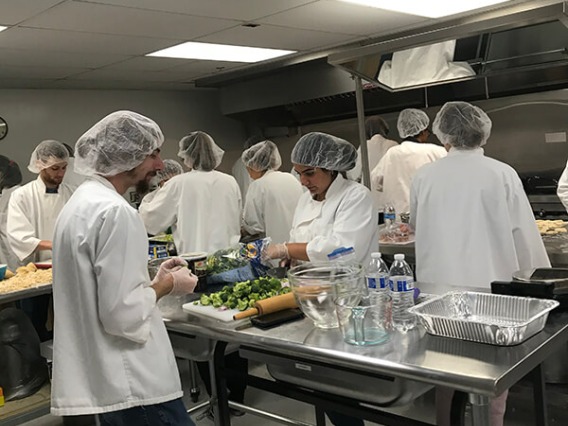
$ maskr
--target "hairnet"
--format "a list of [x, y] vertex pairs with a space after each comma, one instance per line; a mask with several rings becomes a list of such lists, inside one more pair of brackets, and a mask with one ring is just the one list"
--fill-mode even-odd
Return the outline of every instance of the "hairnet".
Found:
[[397, 127], [400, 137], [404, 139], [410, 137], [417, 135], [428, 127], [430, 121], [426, 113], [418, 109], [409, 108], [401, 111], [398, 118]]
[[346, 141], [337, 137], [328, 134], [317, 132], [311, 132], [301, 137], [294, 147], [291, 156], [292, 163], [337, 171], [346, 171], [352, 169], [356, 164], [357, 153], [353, 145]]
[[134, 112], [128, 111], [116, 111], [103, 118], [80, 137], [76, 144], [76, 158], [74, 168], [77, 173], [88, 176], [92, 175], [113, 176], [133, 169], [139, 165], [152, 153], [162, 145], [164, 137], [160, 128], [153, 120]]
[[385, 120], [381, 117], [377, 115], [366, 118], [365, 124], [366, 138], [371, 139], [374, 135], [378, 134], [386, 138], [390, 130], [389, 126]]
[[436, 116], [433, 126], [433, 132], [444, 145], [448, 144], [454, 147], [460, 148], [471, 149], [476, 148], [485, 144], [490, 135], [492, 124], [490, 119], [485, 112], [478, 107], [465, 102], [446, 102]]
[[245, 141], [244, 145], [244, 149], [247, 149], [258, 143], [263, 141], [267, 139], [263, 137], [263, 136], [259, 134], [256, 134], [251, 136]]
[[22, 182], [22, 175], [19, 167], [17, 163], [2, 155], [0, 155], [0, 191], [4, 188], [9, 188], [19, 184]]
[[69, 155], [68, 151], [62, 143], [54, 140], [44, 140], [34, 150], [30, 158], [30, 162], [28, 166], [28, 170], [33, 173], [39, 173], [45, 169], [61, 163], [65, 163], [68, 161]]
[[182, 138], [179, 143], [179, 150], [178, 155], [189, 168], [204, 171], [211, 171], [218, 167], [221, 162], [224, 152], [214, 141], [211, 136], [204, 132], [200, 131], [195, 131]]
[[182, 166], [176, 160], [170, 159], [164, 159], [163, 162], [163, 169], [158, 171], [156, 175], [158, 182], [165, 180], [170, 179], [174, 176], [184, 173]]
[[267, 140], [256, 144], [244, 151], [241, 157], [245, 166], [257, 171], [278, 170], [282, 163], [280, 154], [276, 145], [271, 141]]

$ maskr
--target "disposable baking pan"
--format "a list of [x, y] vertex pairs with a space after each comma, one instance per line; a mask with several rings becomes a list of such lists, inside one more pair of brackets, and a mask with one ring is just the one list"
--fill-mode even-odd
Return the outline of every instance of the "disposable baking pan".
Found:
[[473, 292], [450, 292], [443, 295], [433, 298], [413, 307], [408, 310], [416, 314], [428, 333], [435, 335], [502, 346], [508, 346], [520, 344], [543, 329], [550, 311], [559, 305], [558, 301], [552, 300]]

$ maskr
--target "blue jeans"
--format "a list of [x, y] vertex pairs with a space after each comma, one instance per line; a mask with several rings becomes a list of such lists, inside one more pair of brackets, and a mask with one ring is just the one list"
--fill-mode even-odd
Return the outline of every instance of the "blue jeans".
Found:
[[190, 418], [182, 401], [181, 398], [159, 404], [134, 407], [128, 409], [100, 414], [97, 416], [101, 426], [196, 426]]

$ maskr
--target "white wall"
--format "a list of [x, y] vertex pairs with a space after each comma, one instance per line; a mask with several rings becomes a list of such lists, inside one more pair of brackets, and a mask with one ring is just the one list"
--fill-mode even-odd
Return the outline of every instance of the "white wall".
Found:
[[30, 155], [37, 144], [46, 139], [55, 139], [73, 146], [78, 138], [97, 121], [109, 113], [121, 109], [129, 109], [150, 117], [159, 124], [165, 136], [166, 140], [162, 148], [162, 157], [177, 159], [177, 144], [180, 138], [193, 130], [201, 130], [209, 133], [226, 152], [220, 170], [229, 172], [233, 162], [240, 154], [246, 135], [240, 122], [223, 116], [220, 111], [217, 91], [202, 89], [180, 92], [89, 90], [9, 90], [0, 90], [0, 116], [7, 121], [9, 130], [7, 137], [0, 141], [0, 153], [18, 162], [24, 175], [24, 183], [36, 177], [27, 171]]

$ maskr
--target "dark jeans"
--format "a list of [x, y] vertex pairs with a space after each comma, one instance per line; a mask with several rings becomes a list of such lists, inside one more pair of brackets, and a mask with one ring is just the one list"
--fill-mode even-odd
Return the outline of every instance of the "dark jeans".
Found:
[[[244, 396], [246, 388], [246, 377], [248, 373], [248, 360], [240, 357], [237, 351], [225, 356], [225, 367], [238, 373], [240, 377], [228, 377], [227, 382], [228, 396], [231, 401], [242, 403], [244, 402]], [[209, 366], [208, 362], [196, 362], [200, 375], [210, 396], [211, 394], [211, 383], [209, 371]]]
[[341, 413], [330, 411], [325, 412], [334, 426], [363, 426], [365, 422], [361, 419], [349, 416]]
[[128, 409], [107, 413], [99, 414], [98, 419], [101, 426], [196, 426], [190, 418], [181, 399], [174, 400], [159, 404], [134, 407]]

